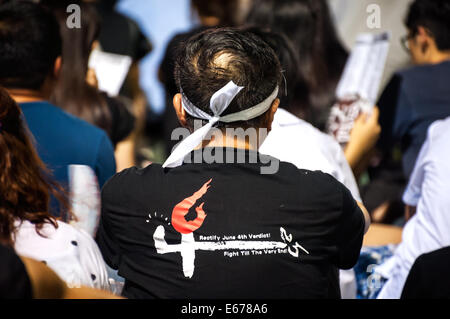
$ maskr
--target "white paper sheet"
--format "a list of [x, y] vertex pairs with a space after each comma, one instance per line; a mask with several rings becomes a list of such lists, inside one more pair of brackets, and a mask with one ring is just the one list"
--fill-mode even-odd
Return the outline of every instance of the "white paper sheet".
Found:
[[90, 167], [82, 165], [70, 165], [69, 168], [70, 194], [72, 210], [78, 221], [71, 222], [71, 225], [77, 228], [85, 231], [93, 237], [94, 237], [98, 228], [101, 207], [100, 190], [96, 175]]
[[349, 142], [351, 132], [355, 121], [361, 113], [368, 113], [370, 114], [377, 100], [381, 82], [389, 51], [390, 43], [390, 34], [386, 32], [378, 34], [362, 34], [358, 37], [353, 50], [347, 62], [342, 78], [338, 85], [336, 94], [338, 102], [332, 107], [327, 127], [328, 133], [336, 138], [336, 139], [342, 146]]
[[344, 99], [350, 95], [357, 95], [361, 98], [368, 101], [370, 104], [375, 105], [379, 90], [390, 46], [390, 34], [385, 32], [378, 34], [362, 34], [358, 37], [348, 61], [336, 93], [338, 99]]
[[118, 95], [128, 73], [132, 63], [132, 58], [128, 56], [119, 55], [100, 51], [96, 49], [92, 51], [89, 62], [89, 67], [95, 70], [100, 90], [105, 92], [114, 97]]

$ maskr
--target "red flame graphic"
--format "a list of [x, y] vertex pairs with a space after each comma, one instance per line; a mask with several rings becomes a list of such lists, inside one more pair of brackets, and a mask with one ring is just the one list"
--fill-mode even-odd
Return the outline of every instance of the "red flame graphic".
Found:
[[197, 214], [197, 218], [192, 221], [187, 221], [185, 217], [196, 202], [205, 195], [210, 187], [210, 183], [212, 182], [212, 178], [199, 190], [190, 197], [185, 199], [174, 207], [172, 214], [172, 224], [175, 230], [180, 233], [186, 235], [192, 233], [201, 227], [207, 215], [203, 209], [204, 203], [195, 208]]

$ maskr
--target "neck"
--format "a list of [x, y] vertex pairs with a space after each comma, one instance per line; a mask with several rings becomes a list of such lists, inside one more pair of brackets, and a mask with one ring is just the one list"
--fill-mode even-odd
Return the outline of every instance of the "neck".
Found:
[[45, 100], [45, 96], [39, 91], [24, 89], [7, 89], [8, 92], [13, 99], [18, 103], [36, 102], [43, 101]]
[[434, 64], [439, 64], [443, 62], [449, 61], [450, 59], [450, 52], [448, 51], [443, 52], [439, 51], [433, 57], [431, 63]]
[[249, 150], [253, 151], [257, 151], [259, 148], [260, 143], [259, 142], [257, 133], [254, 139], [251, 135], [247, 138], [241, 138], [234, 136], [225, 135], [221, 137], [217, 137], [214, 133], [210, 141], [204, 141], [200, 148], [214, 147], [215, 148], [232, 148]]

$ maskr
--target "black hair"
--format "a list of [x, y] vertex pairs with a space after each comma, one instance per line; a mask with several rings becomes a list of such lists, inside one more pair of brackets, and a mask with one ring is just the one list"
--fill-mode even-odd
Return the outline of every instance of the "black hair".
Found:
[[[54, 87], [49, 101], [62, 108], [67, 112], [103, 129], [110, 137], [112, 134], [112, 123], [111, 114], [107, 104], [106, 98], [94, 87], [87, 83], [86, 78], [88, 70], [89, 59], [93, 43], [97, 40], [100, 30], [100, 19], [94, 5], [80, 0], [41, 0], [41, 4], [46, 6], [55, 16], [60, 26], [60, 32], [62, 40], [62, 63], [60, 73]], [[67, 28], [66, 23], [68, 14], [65, 9], [71, 4], [75, 4], [79, 6], [82, 13], [80, 20], [80, 28]]]
[[[235, 98], [223, 115], [239, 112], [259, 104], [270, 96], [281, 81], [281, 68], [277, 57], [273, 50], [260, 38], [251, 32], [242, 30], [227, 28], [211, 29], [195, 35], [187, 41], [178, 56], [175, 69], [175, 76], [179, 90], [196, 106], [209, 114], [213, 115], [209, 108], [212, 95], [231, 81], [244, 88]], [[267, 112], [261, 116], [246, 122], [225, 124], [220, 122], [218, 127], [260, 127]], [[191, 121], [188, 126], [193, 126]]]
[[0, 85], [9, 88], [16, 88], [37, 90], [41, 89], [47, 77], [52, 74], [57, 57], [61, 55], [61, 40], [58, 23], [51, 13], [40, 5], [35, 3], [24, 1], [10, 1], [0, 5]]
[[301, 113], [304, 108], [307, 107], [307, 103], [301, 103], [308, 100], [308, 90], [306, 81], [303, 78], [299, 71], [299, 63], [298, 56], [291, 41], [284, 34], [273, 32], [268, 29], [264, 29], [259, 27], [245, 27], [245, 29], [257, 35], [269, 45], [275, 52], [280, 62], [284, 79], [280, 88], [279, 96], [280, 102], [280, 106], [286, 110], [294, 114]]
[[416, 0], [411, 4], [405, 23], [407, 27], [413, 34], [417, 33], [419, 25], [430, 31], [434, 39], [439, 50], [443, 51], [450, 50], [450, 1], [446, 0]]
[[298, 109], [297, 115], [303, 118], [324, 131], [329, 114], [329, 110], [335, 101], [335, 91], [343, 71], [348, 55], [336, 32], [326, 0], [256, 0], [247, 19], [248, 24], [269, 28], [273, 31], [285, 34], [292, 42], [298, 55], [299, 65], [299, 72], [307, 84], [308, 92], [308, 98], [299, 104], [308, 105], [307, 109]]

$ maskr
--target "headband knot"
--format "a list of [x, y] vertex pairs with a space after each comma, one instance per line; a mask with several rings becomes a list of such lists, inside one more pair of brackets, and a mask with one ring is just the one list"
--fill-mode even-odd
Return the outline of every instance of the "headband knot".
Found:
[[205, 138], [216, 123], [221, 122], [226, 123], [230, 123], [242, 121], [247, 121], [258, 117], [267, 112], [278, 95], [279, 87], [277, 86], [271, 95], [265, 100], [259, 104], [248, 109], [235, 113], [223, 116], [222, 115], [239, 93], [245, 87], [237, 86], [232, 80], [228, 84], [218, 91], [211, 97], [210, 104], [210, 109], [214, 115], [211, 115], [192, 104], [183, 92], [182, 95], [182, 107], [192, 117], [208, 121], [210, 122], [183, 140], [163, 165], [164, 168], [173, 168], [181, 165], [185, 156], [192, 152]]

